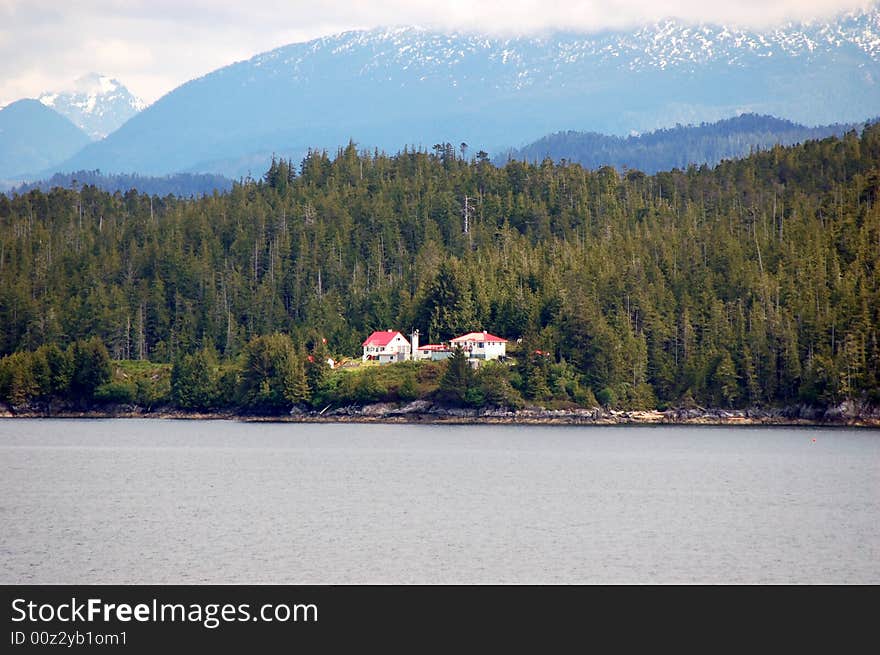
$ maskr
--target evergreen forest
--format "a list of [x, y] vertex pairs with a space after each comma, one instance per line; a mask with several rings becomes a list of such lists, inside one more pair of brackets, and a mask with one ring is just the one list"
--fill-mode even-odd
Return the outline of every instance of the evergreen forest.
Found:
[[[0, 399], [11, 404], [49, 398], [168, 403], [184, 408], [231, 406], [278, 413], [298, 404], [414, 399], [428, 395], [451, 404], [521, 406], [522, 402], [647, 409], [692, 403], [720, 407], [828, 406], [846, 399], [880, 401], [880, 124], [791, 147], [776, 146], [740, 160], [652, 174], [553, 162], [492, 164], [485, 152], [470, 154], [467, 144], [437, 143], [430, 151], [361, 152], [353, 142], [333, 155], [313, 150], [300, 164], [277, 158], [262, 178], [235, 183], [229, 191], [194, 198], [102, 191], [92, 185], [0, 196]], [[325, 358], [360, 360], [361, 342], [372, 330], [420, 330], [423, 343], [436, 343], [470, 330], [486, 330], [510, 339], [510, 361], [471, 371], [458, 356], [446, 362], [328, 371]]]

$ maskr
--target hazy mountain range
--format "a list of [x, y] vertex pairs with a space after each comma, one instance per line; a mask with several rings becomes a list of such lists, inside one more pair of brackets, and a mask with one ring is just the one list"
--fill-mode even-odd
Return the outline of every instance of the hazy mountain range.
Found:
[[775, 145], [788, 145], [834, 136], [840, 136], [852, 129], [860, 133], [866, 123], [843, 124], [809, 127], [773, 117], [753, 114], [744, 114], [737, 117], [695, 126], [680, 126], [624, 137], [587, 132], [568, 131], [551, 134], [521, 148], [508, 150], [495, 158], [495, 163], [502, 165], [509, 159], [539, 162], [548, 157], [556, 162], [564, 160], [592, 169], [608, 165], [621, 169], [636, 169], [649, 174], [676, 168], [683, 169], [692, 164], [713, 166], [723, 160], [744, 157], [756, 150], [769, 148]]
[[69, 188], [80, 188], [84, 186], [92, 186], [110, 193], [125, 193], [132, 189], [142, 193], [163, 197], [169, 195], [184, 197], [210, 195], [215, 191], [222, 192], [230, 190], [235, 182], [231, 179], [215, 174], [204, 174], [182, 173], [158, 177], [133, 174], [104, 174], [98, 171], [89, 171], [81, 170], [68, 173], [57, 173], [46, 179], [21, 184], [10, 189], [11, 194], [23, 194], [35, 189], [47, 192], [56, 187]]
[[144, 103], [130, 93], [119, 81], [96, 73], [77, 79], [70, 90], [40, 94], [39, 99], [22, 99], [0, 109], [0, 190], [10, 187], [16, 180], [29, 179], [44, 175], [79, 151], [91, 141], [102, 139], [144, 108]]
[[[565, 160], [592, 169], [610, 165], [621, 171], [636, 169], [649, 173], [702, 164], [714, 165], [722, 160], [743, 157], [756, 150], [842, 135], [852, 129], [860, 133], [866, 123], [840, 124], [816, 127], [808, 127], [774, 117], [745, 114], [734, 118], [692, 126], [680, 126], [627, 137], [570, 131], [548, 135], [525, 147], [504, 152], [494, 158], [494, 164], [501, 166], [511, 159], [536, 163], [548, 158], [558, 162]], [[24, 193], [32, 189], [47, 190], [59, 186], [68, 188], [83, 185], [92, 185], [109, 192], [124, 192], [132, 188], [148, 194], [185, 196], [209, 194], [214, 190], [223, 191], [231, 188], [234, 180], [217, 174], [180, 173], [158, 177], [133, 174], [104, 174], [99, 171], [80, 170], [70, 173], [57, 173], [46, 179], [20, 184], [10, 190], [14, 193]]]
[[[832, 21], [791, 24], [765, 31], [665, 21], [630, 31], [589, 34], [557, 33], [539, 37], [500, 38], [461, 33], [447, 34], [411, 26], [350, 32], [278, 48], [218, 70], [182, 85], [135, 115], [114, 132], [43, 171], [44, 178], [57, 171], [94, 170], [159, 175], [181, 172], [212, 172], [234, 177], [264, 172], [273, 153], [298, 161], [310, 147], [333, 149], [353, 139], [362, 147], [396, 151], [408, 145], [429, 149], [436, 142], [469, 143], [472, 153], [481, 148], [495, 155], [561, 130], [581, 130], [621, 136], [675, 125], [715, 121], [748, 112], [778, 116], [807, 125], [856, 123], [877, 114], [880, 106], [880, 6], [845, 14]], [[52, 99], [53, 106], [73, 116], [72, 107], [89, 108], [89, 95], [73, 100]], [[80, 118], [89, 133], [99, 133]]]

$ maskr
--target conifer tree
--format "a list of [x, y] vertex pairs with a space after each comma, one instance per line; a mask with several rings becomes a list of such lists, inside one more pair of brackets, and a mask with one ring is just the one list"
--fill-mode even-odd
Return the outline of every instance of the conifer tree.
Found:
[[456, 346], [452, 354], [447, 360], [447, 367], [440, 381], [439, 390], [442, 399], [447, 402], [458, 405], [465, 404], [469, 393], [474, 384], [474, 373], [469, 363], [467, 355], [461, 347]]

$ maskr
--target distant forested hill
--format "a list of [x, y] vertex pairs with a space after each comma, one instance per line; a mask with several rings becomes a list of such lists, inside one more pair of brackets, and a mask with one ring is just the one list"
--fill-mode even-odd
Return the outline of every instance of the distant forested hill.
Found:
[[26, 193], [35, 189], [47, 192], [56, 187], [71, 189], [80, 186], [92, 186], [111, 193], [124, 192], [135, 189], [142, 193], [161, 196], [172, 195], [184, 197], [209, 194], [215, 191], [227, 191], [231, 189], [233, 181], [221, 175], [209, 174], [195, 174], [183, 173], [159, 177], [142, 176], [135, 174], [103, 174], [99, 171], [85, 171], [81, 170], [71, 173], [57, 173], [48, 179], [19, 185], [10, 190], [10, 195]]
[[36, 172], [65, 160], [90, 142], [88, 135], [77, 127], [66, 118], [35, 100], [25, 98], [0, 109], [0, 185], [6, 180], [15, 178], [19, 174]]
[[716, 122], [662, 129], [626, 138], [588, 132], [566, 131], [549, 135], [519, 149], [513, 149], [496, 158], [496, 162], [502, 165], [508, 158], [536, 163], [548, 157], [557, 162], [564, 160], [592, 169], [608, 165], [620, 170], [635, 169], [648, 173], [705, 164], [713, 166], [723, 160], [744, 157], [757, 150], [766, 149], [776, 145], [791, 145], [809, 140], [842, 135], [853, 129], [860, 131], [865, 124], [838, 124], [816, 127], [807, 127], [787, 120], [753, 114], [745, 114]]
[[[604, 167], [594, 171], [572, 164], [510, 162], [498, 168], [482, 153], [469, 161], [451, 144], [439, 144], [433, 152], [359, 153], [353, 144], [332, 157], [313, 151], [298, 169], [277, 160], [262, 179], [233, 185], [231, 192], [192, 199], [108, 193], [91, 186], [0, 197], [0, 355], [35, 350], [46, 344], [75, 345], [71, 357], [85, 368], [102, 340], [113, 358], [177, 363], [194, 353], [205, 353], [194, 376], [209, 379], [206, 361], [249, 361], [249, 370], [272, 375], [239, 381], [274, 398], [308, 398], [301, 376], [306, 349], [321, 348], [334, 357], [359, 355], [361, 342], [373, 329], [419, 329], [428, 343], [480, 328], [510, 339], [516, 366], [496, 369], [497, 389], [486, 388], [486, 403], [515, 389], [526, 401], [588, 403], [593, 396], [606, 405], [629, 408], [693, 402], [717, 406], [778, 405], [799, 402], [830, 404], [848, 398], [880, 399], [880, 124], [861, 132], [769, 150], [720, 165], [647, 175]], [[0, 361], [0, 397], [33, 397], [56, 388], [53, 376], [65, 374], [65, 359], [55, 350]], [[254, 339], [279, 332], [289, 335], [295, 347], [275, 346]], [[384, 398], [381, 388], [363, 388], [357, 398]], [[235, 389], [238, 367], [223, 384]]]

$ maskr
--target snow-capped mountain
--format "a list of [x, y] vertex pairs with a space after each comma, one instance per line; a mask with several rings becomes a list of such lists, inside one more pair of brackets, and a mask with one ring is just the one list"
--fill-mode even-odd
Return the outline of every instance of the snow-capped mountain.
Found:
[[765, 32], [668, 20], [632, 31], [591, 34], [557, 33], [539, 37], [501, 38], [469, 33], [443, 33], [412, 26], [355, 31], [282, 47], [226, 67], [181, 86], [139, 114], [104, 141], [87, 147], [68, 167], [161, 174], [178, 171], [208, 171], [237, 176], [251, 170], [258, 173], [272, 153], [299, 158], [310, 146], [332, 149], [353, 139], [362, 146], [398, 150], [409, 144], [429, 148], [438, 141], [467, 142], [473, 152], [480, 148], [494, 153], [567, 128], [622, 135], [684, 123], [708, 122], [749, 112], [779, 116], [808, 125], [855, 122], [877, 115], [880, 107], [880, 4], [868, 10], [843, 14], [833, 21], [783, 25]]
[[39, 101], [66, 117], [88, 134], [94, 139], [101, 139], [118, 128], [126, 121], [144, 108], [145, 104], [117, 80], [97, 73], [91, 73], [76, 80], [72, 89], [59, 92], [47, 92], [39, 96]]
[[846, 53], [865, 60], [857, 67], [880, 63], [880, 9], [880, 5], [869, 11], [848, 12], [832, 23], [788, 24], [763, 33], [723, 26], [693, 25], [670, 19], [646, 26], [629, 33], [608, 32], [597, 34], [558, 33], [548, 37], [501, 39], [466, 33], [443, 34], [417, 27], [402, 27], [349, 32], [306, 43], [287, 46], [257, 56], [245, 63], [257, 67], [266, 66], [299, 81], [309, 80], [309, 66], [324, 50], [336, 55], [359, 52], [365, 56], [358, 75], [397, 74], [404, 86], [414, 78], [423, 83], [428, 76], [446, 76], [454, 87], [468, 81], [488, 82], [498, 89], [516, 89], [582, 75], [585, 66], [641, 72], [676, 69], [686, 72], [697, 72], [700, 67], [719, 63], [736, 67], [746, 67], [771, 58], [802, 58], [809, 62], [820, 62], [825, 57]]

